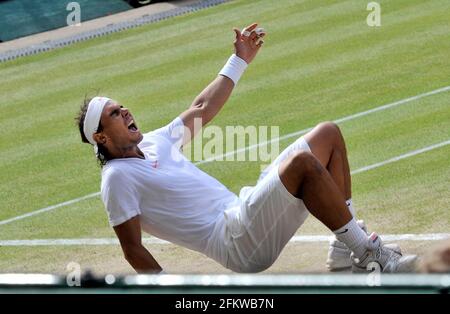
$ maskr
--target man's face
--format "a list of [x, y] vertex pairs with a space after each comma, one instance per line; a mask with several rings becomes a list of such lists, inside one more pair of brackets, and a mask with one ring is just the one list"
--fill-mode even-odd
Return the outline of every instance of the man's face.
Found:
[[143, 137], [135, 122], [133, 117], [126, 107], [125, 109], [117, 103], [110, 102], [104, 107], [100, 121], [103, 129], [101, 133], [106, 137], [106, 141], [104, 144], [107, 148], [120, 149], [118, 150], [128, 149], [136, 145], [141, 141]]

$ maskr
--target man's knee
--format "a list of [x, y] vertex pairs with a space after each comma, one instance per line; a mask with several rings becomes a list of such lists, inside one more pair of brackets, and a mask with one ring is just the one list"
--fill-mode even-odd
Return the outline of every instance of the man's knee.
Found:
[[329, 137], [341, 136], [341, 131], [339, 127], [336, 123], [329, 121], [325, 121], [327, 122], [323, 122], [317, 125], [317, 127], [320, 131], [326, 135], [331, 136]]
[[345, 149], [345, 142], [343, 136], [339, 127], [336, 123], [328, 121], [329, 122], [323, 122], [317, 125], [317, 129], [318, 129], [320, 133], [322, 138], [327, 139], [332, 146], [338, 149]]
[[320, 172], [324, 169], [323, 168], [320, 163], [320, 162], [311, 152], [305, 151], [297, 151], [293, 156], [291, 160], [292, 165], [297, 171], [302, 172]]

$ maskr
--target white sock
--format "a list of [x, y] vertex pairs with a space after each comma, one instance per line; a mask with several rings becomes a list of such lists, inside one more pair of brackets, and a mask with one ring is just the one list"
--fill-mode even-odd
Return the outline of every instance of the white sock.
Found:
[[351, 198], [346, 201], [347, 206], [353, 217], [356, 217], [356, 213], [354, 208], [353, 207], [352, 199]]
[[[346, 204], [350, 212], [355, 219], [356, 219], [356, 212], [353, 206], [353, 203], [351, 198], [347, 200], [346, 199]], [[361, 219], [360, 223], [361, 221], [364, 226], [364, 224], [362, 220]], [[362, 229], [362, 227], [358, 222], [358, 224]]]
[[355, 218], [352, 218], [347, 224], [340, 228], [332, 232], [336, 235], [338, 240], [346, 244], [351, 251], [354, 252], [355, 256], [358, 258], [362, 257], [367, 248], [368, 237], [367, 235], [356, 222]]

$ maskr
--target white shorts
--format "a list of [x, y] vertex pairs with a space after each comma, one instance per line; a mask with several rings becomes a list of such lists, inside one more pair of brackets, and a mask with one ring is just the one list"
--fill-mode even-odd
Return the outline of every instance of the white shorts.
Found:
[[286, 189], [280, 179], [278, 170], [280, 163], [294, 152], [301, 150], [310, 151], [309, 144], [301, 137], [282, 152], [268, 168], [262, 172], [256, 186], [242, 188], [239, 195], [240, 205], [229, 209], [225, 211], [225, 243], [228, 255], [226, 267], [236, 272], [260, 272], [270, 267], [280, 254], [282, 250], [308, 216], [309, 212], [302, 200], [295, 197]]

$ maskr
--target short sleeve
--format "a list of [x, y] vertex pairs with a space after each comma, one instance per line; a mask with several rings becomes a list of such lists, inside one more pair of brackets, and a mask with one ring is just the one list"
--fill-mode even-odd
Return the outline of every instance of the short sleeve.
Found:
[[141, 214], [139, 206], [137, 191], [134, 188], [129, 182], [125, 182], [124, 175], [120, 175], [119, 171], [109, 171], [104, 176], [102, 183], [101, 194], [108, 216], [110, 225], [113, 227], [119, 225], [136, 216]]
[[183, 143], [183, 139], [185, 126], [181, 118], [177, 117], [171, 122], [167, 125], [161, 128], [155, 130], [149, 133], [149, 134], [161, 136], [167, 139], [171, 144], [175, 145], [177, 149], [181, 148]]

